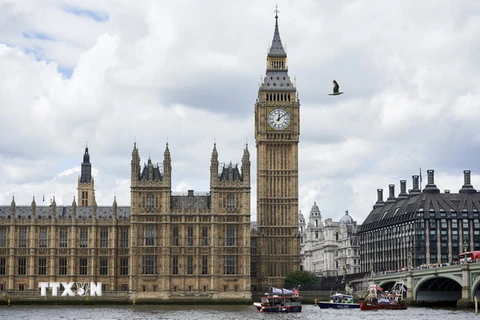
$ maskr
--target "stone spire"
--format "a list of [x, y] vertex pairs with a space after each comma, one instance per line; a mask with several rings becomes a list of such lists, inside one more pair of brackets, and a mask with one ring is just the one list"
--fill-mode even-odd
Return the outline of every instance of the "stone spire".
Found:
[[92, 178], [91, 173], [91, 168], [90, 157], [88, 147], [86, 145], [83, 157], [83, 161], [81, 165], [81, 168], [80, 183], [90, 183]]
[[275, 26], [273, 38], [271, 47], [270, 48], [268, 55], [270, 57], [285, 57], [287, 56], [281, 41], [278, 24], [278, 7], [275, 11]]

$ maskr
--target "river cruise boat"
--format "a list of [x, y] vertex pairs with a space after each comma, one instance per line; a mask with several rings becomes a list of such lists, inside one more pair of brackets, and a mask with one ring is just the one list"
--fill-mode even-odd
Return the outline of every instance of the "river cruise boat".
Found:
[[254, 302], [253, 304], [259, 312], [275, 312], [279, 313], [302, 312], [302, 306], [299, 295], [299, 291], [295, 289], [292, 290], [288, 289], [281, 289], [273, 287], [270, 293], [265, 293], [260, 302]]

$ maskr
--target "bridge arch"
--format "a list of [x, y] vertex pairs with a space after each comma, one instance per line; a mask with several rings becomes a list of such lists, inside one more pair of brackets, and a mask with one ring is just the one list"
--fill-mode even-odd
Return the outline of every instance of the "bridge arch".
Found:
[[473, 302], [474, 297], [478, 297], [477, 298], [480, 302], [480, 276], [478, 276], [474, 278], [471, 285], [471, 292], [470, 297], [471, 295], [472, 299], [471, 301]]
[[432, 275], [424, 276], [418, 279], [418, 280], [412, 289], [410, 297], [418, 303], [423, 303], [449, 301], [453, 304], [462, 298], [462, 279], [450, 274], [443, 274], [437, 275]]

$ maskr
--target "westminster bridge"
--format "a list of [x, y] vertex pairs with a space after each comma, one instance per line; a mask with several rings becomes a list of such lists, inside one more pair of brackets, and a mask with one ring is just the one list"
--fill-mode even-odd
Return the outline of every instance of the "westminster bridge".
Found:
[[370, 278], [370, 283], [373, 283], [381, 287], [385, 290], [389, 290], [395, 282], [402, 281], [407, 288], [406, 302], [413, 305], [433, 303], [444, 303], [447, 305], [455, 305], [455, 301], [458, 307], [470, 307], [474, 305], [474, 298], [480, 299], [480, 263], [470, 263], [468, 264], [443, 266], [399, 272], [385, 273], [376, 274]]

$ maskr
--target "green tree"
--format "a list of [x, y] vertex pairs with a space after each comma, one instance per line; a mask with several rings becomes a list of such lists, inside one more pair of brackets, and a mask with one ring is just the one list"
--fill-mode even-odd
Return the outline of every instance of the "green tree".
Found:
[[285, 285], [288, 287], [295, 287], [299, 285], [303, 286], [307, 286], [316, 285], [317, 283], [317, 279], [312, 273], [305, 271], [298, 270], [298, 271], [291, 272], [286, 278], [285, 281]]

